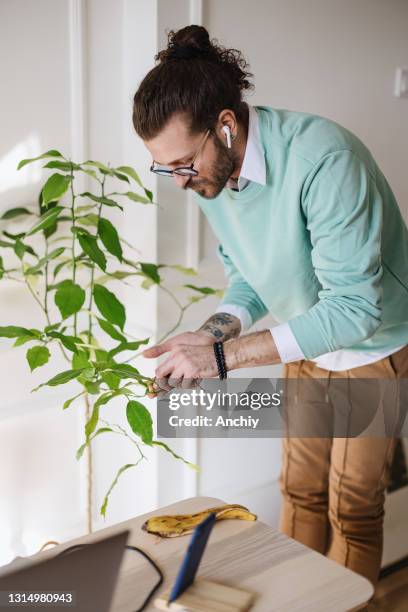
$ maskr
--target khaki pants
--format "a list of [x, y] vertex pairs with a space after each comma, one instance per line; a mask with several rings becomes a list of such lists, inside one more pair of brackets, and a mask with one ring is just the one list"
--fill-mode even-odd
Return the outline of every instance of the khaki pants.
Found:
[[[389, 470], [397, 439], [387, 432], [386, 437], [286, 437], [283, 443], [283, 461], [280, 482], [283, 499], [280, 528], [284, 533], [332, 559], [366, 577], [375, 585], [378, 579], [382, 556], [384, 500]], [[304, 360], [285, 364], [284, 378], [307, 379], [345, 379], [362, 378], [395, 379], [408, 378], [408, 345], [392, 355], [369, 365], [338, 372], [323, 370], [310, 361]], [[310, 415], [311, 399], [306, 397], [306, 411], [302, 410], [304, 405], [300, 386], [297, 408], [300, 414]], [[366, 407], [375, 400], [368, 395], [361, 400], [360, 411]], [[291, 404], [286, 410], [291, 413]], [[401, 418], [401, 412], [395, 419]]]

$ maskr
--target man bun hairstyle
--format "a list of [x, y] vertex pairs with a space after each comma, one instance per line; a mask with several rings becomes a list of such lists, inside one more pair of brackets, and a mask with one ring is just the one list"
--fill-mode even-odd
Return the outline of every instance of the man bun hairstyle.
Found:
[[157, 64], [143, 79], [134, 97], [133, 112], [133, 123], [136, 131], [141, 138], [147, 141], [158, 135], [172, 116], [176, 113], [188, 113], [190, 120], [190, 128], [192, 132], [199, 132], [213, 128], [220, 112], [225, 108], [233, 110], [239, 122], [243, 121], [245, 109], [243, 101], [243, 92], [254, 88], [250, 80], [253, 75], [247, 70], [248, 64], [240, 51], [219, 46], [215, 39], [211, 40], [208, 32], [203, 26], [191, 25], [178, 30], [169, 32], [167, 48], [159, 52], [155, 58]]

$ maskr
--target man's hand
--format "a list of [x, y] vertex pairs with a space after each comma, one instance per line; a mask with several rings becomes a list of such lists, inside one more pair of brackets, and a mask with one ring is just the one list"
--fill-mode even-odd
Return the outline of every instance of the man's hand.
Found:
[[[225, 341], [240, 335], [241, 325], [239, 318], [227, 313], [214, 313], [197, 331], [181, 333], [166, 341], [151, 347], [142, 352], [142, 356], [149, 358], [156, 358], [165, 353], [169, 352], [170, 354], [164, 363], [156, 369], [155, 376], [156, 376], [155, 385], [158, 391], [168, 391], [175, 387], [190, 388], [193, 379], [216, 376], [218, 372], [212, 345], [217, 341]], [[149, 393], [147, 397], [154, 397], [155, 393]], [[192, 376], [194, 371], [197, 376]]]
[[149, 358], [156, 358], [179, 345], [204, 346], [212, 345], [215, 341], [215, 339], [204, 333], [198, 331], [196, 332], [185, 332], [177, 335], [161, 343], [144, 350], [142, 353], [143, 356]]
[[[182, 369], [189, 373], [194, 369], [195, 370], [201, 360], [208, 362], [211, 360], [211, 356], [215, 359], [212, 346], [216, 340], [212, 335], [198, 331], [181, 333], [166, 341], [151, 347], [142, 352], [142, 356], [149, 358], [156, 358], [165, 353], [169, 352], [170, 354], [164, 363], [156, 369], [155, 376], [156, 377], [155, 384], [157, 391], [168, 391], [175, 387], [181, 386], [188, 389], [188, 385], [193, 377], [184, 375], [180, 376], [173, 371], [176, 364], [180, 365], [179, 370]], [[194, 349], [187, 355], [187, 348]], [[156, 395], [149, 392], [148, 397], [153, 397]], [[198, 350], [203, 348], [207, 348], [207, 352]], [[187, 359], [191, 359], [191, 363], [187, 364]], [[215, 374], [208, 374], [209, 377]], [[183, 360], [184, 365], [180, 364]]]
[[[217, 376], [218, 372], [212, 345], [213, 341], [208, 346], [208, 336], [206, 342], [202, 345], [202, 336], [195, 346], [177, 343], [184, 334], [180, 334], [174, 338], [145, 351], [144, 353], [154, 349], [170, 353], [169, 357], [156, 371], [157, 381], [160, 385], [157, 391], [167, 391], [175, 387], [191, 388], [191, 380], [201, 378]], [[280, 356], [270, 331], [266, 330], [245, 335], [239, 338], [229, 340], [224, 343], [224, 352], [227, 371], [248, 367], [277, 364], [281, 362]], [[168, 380], [162, 377], [170, 376]], [[149, 393], [149, 397], [155, 396]]]

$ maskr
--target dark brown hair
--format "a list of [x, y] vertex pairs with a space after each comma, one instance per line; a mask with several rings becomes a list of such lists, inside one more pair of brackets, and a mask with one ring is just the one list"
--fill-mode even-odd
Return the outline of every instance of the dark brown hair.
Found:
[[240, 51], [219, 46], [215, 39], [210, 40], [208, 31], [202, 26], [190, 25], [179, 30], [169, 32], [167, 48], [159, 52], [155, 58], [158, 63], [144, 78], [134, 96], [133, 115], [133, 123], [136, 131], [142, 139], [149, 140], [155, 137], [164, 127], [173, 114], [177, 112], [187, 112], [190, 117], [190, 128], [194, 133], [213, 128], [220, 112], [226, 108], [234, 111], [238, 121], [242, 121], [244, 114], [244, 106], [241, 93], [253, 87], [249, 79], [253, 76], [247, 69], [248, 65]]

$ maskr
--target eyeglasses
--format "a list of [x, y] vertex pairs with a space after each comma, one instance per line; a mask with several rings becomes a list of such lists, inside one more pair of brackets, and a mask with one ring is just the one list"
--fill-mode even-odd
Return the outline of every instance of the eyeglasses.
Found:
[[189, 166], [182, 166], [174, 168], [173, 170], [157, 164], [154, 160], [150, 168], [150, 171], [162, 176], [172, 177], [175, 174], [181, 176], [198, 176], [198, 171], [194, 167], [194, 163], [205, 144], [210, 133], [208, 129], [205, 135]]

